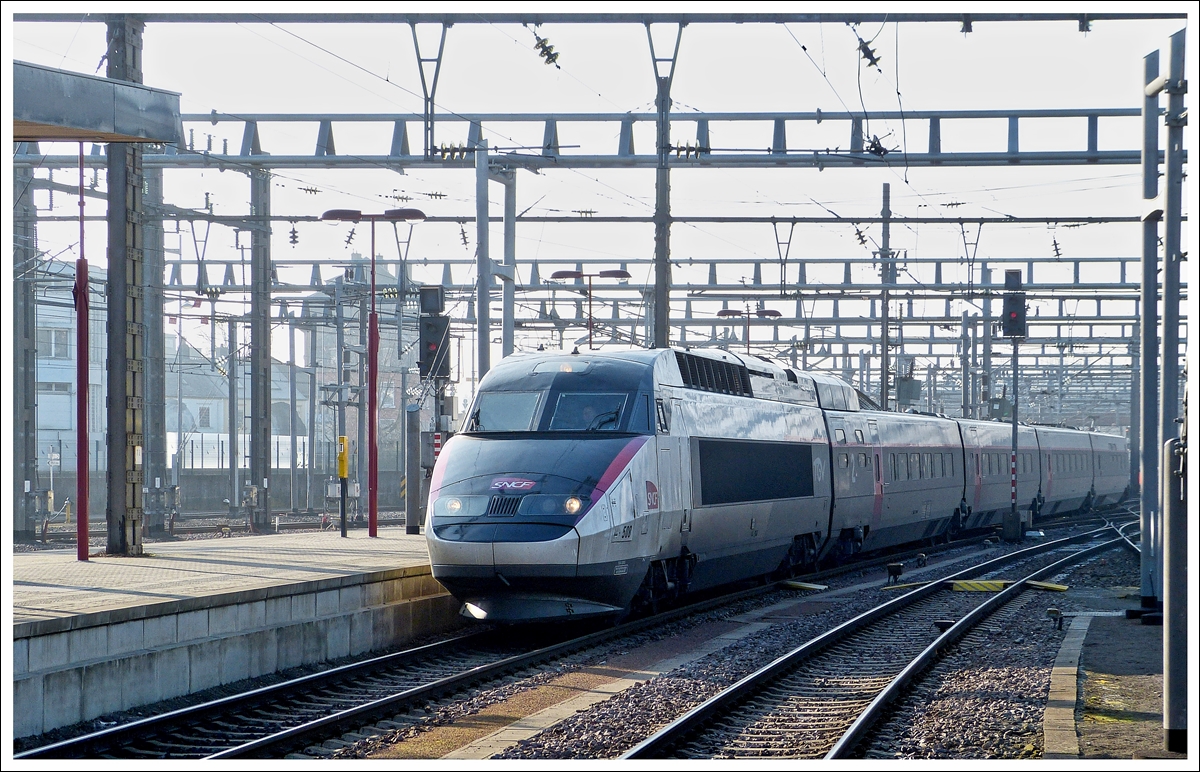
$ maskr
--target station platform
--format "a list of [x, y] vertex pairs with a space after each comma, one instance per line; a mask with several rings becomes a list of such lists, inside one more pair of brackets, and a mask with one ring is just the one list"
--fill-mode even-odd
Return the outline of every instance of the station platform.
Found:
[[73, 548], [12, 554], [14, 738], [37, 734], [118, 711], [289, 668], [388, 648], [460, 625], [457, 602], [431, 577], [424, 535], [409, 535], [401, 528], [381, 528], [372, 540], [364, 529], [351, 530], [346, 538], [330, 531], [148, 543], [140, 557], [97, 557], [78, 562]]

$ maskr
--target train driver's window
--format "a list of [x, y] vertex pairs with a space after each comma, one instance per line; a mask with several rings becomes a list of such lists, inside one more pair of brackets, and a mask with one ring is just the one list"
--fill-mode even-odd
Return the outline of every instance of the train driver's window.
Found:
[[619, 393], [561, 393], [558, 398], [548, 431], [616, 431], [620, 423], [622, 411], [626, 401], [626, 395]]

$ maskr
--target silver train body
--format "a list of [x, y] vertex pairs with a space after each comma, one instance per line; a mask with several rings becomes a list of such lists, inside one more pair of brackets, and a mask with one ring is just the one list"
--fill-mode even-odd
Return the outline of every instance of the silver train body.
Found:
[[[729, 352], [664, 349], [615, 353], [517, 355], [506, 359], [487, 374], [458, 434], [448, 440], [433, 468], [426, 536], [434, 577], [463, 602], [463, 615], [490, 621], [513, 622], [609, 614], [750, 577], [809, 569], [822, 559], [940, 537], [961, 529], [999, 524], [1011, 505], [1011, 424], [864, 410], [854, 389], [835, 377], [806, 373]], [[1128, 446], [1124, 438], [1071, 430], [1021, 425], [1018, 432], [1017, 502], [1025, 518], [1116, 502], [1128, 484]]]

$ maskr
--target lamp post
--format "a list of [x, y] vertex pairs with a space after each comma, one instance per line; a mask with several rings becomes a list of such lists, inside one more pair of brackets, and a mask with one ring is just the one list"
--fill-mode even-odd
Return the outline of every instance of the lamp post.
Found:
[[[744, 312], [737, 309], [723, 309], [717, 312], [717, 316], [721, 318], [740, 317], [744, 317], [745, 321], [744, 328], [744, 334], [747, 354], [750, 354], [749, 327], [750, 315], [748, 311]], [[771, 309], [757, 309], [754, 314], [760, 318], [770, 318], [772, 319], [781, 317], [781, 312]]]
[[592, 278], [606, 278], [627, 279], [632, 277], [628, 271], [621, 269], [614, 269], [601, 271], [595, 274], [566, 270], [553, 272], [550, 279], [577, 279], [586, 278], [588, 282], [588, 349], [593, 350], [592, 339], [593, 324], [592, 303]]
[[[371, 222], [370, 288], [370, 308], [368, 320], [368, 395], [367, 399], [368, 459], [368, 524], [370, 537], [376, 537], [378, 526], [378, 450], [377, 446], [378, 368], [379, 331], [376, 309], [376, 260], [375, 225], [376, 221], [405, 222], [419, 222], [425, 219], [424, 213], [415, 209], [392, 209], [379, 214], [365, 214], [357, 210], [329, 210], [322, 214], [321, 220], [358, 222], [364, 220]], [[403, 304], [403, 297], [397, 300]]]

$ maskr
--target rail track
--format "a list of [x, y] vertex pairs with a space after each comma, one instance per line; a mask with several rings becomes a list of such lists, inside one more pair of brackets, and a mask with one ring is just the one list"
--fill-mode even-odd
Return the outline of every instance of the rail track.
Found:
[[[408, 711], [434, 701], [538, 667], [546, 662], [686, 617], [767, 594], [777, 589], [776, 582], [709, 598], [659, 614], [535, 648], [493, 631], [475, 633], [371, 659], [110, 728], [20, 753], [15, 758], [279, 758], [289, 754], [304, 755], [304, 750], [349, 733], [379, 733], [416, 722]], [[806, 575], [805, 580], [818, 580], [872, 568], [917, 554], [912, 550]], [[931, 554], [980, 542], [986, 537], [982, 535], [925, 550]], [[530, 637], [542, 641], [568, 628], [551, 628]]]
[[[1078, 547], [1116, 529], [1109, 526], [1016, 552], [949, 575], [870, 610], [791, 651], [698, 706], [623, 755], [627, 759], [666, 758], [847, 758], [862, 741], [879, 715], [948, 646], [961, 638], [976, 624], [1025, 590], [1030, 582], [1055, 573], [1090, 554], [1123, 543], [1123, 537], [1116, 534], [1097, 545]], [[951, 592], [954, 581], [989, 579], [1019, 567], [1028, 572], [980, 604], [971, 593]]]
[[[375, 658], [144, 719], [23, 752], [15, 758], [271, 758], [319, 755], [314, 748], [331, 739], [381, 733], [416, 723], [420, 717], [409, 713], [431, 702], [466, 693], [475, 687], [533, 671], [545, 663], [696, 614], [770, 593], [778, 588], [773, 582], [747, 590], [711, 597], [657, 615], [569, 638], [570, 628], [552, 628], [524, 638], [542, 641], [559, 636], [551, 645], [535, 648], [496, 631], [479, 632]], [[917, 555], [916, 549], [806, 575], [805, 580], [819, 580], [850, 572], [863, 571]], [[930, 554], [984, 541], [984, 534], [971, 538], [923, 549]]]

